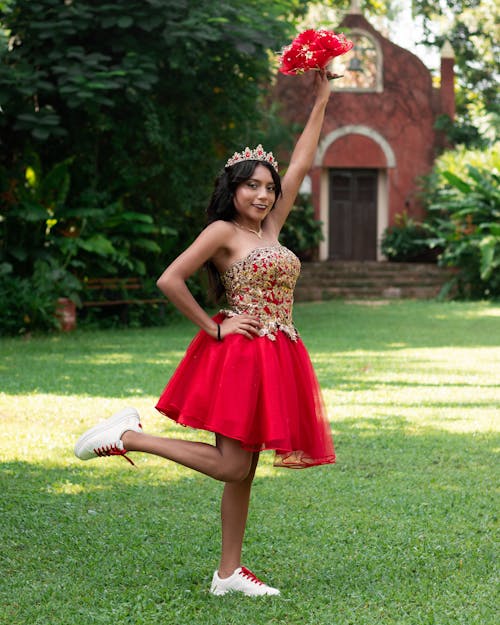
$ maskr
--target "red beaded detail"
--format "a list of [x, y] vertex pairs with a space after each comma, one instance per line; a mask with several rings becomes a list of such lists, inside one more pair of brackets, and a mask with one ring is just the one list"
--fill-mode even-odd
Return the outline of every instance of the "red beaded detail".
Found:
[[300, 260], [289, 250], [281, 244], [254, 249], [245, 257], [232, 264], [221, 276], [230, 310], [221, 310], [228, 317], [240, 314], [248, 314], [258, 319], [261, 323], [260, 336], [265, 336], [271, 340], [275, 340], [278, 331], [282, 331], [293, 341], [297, 340], [298, 334], [293, 324], [292, 314], [293, 300], [293, 290], [300, 271]]

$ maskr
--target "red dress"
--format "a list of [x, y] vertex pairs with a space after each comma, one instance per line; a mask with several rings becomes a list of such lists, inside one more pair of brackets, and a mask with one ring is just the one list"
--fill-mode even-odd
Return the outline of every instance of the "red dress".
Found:
[[196, 335], [157, 403], [157, 410], [181, 424], [214, 432], [240, 441], [243, 448], [253, 452], [268, 449], [275, 449], [275, 466], [298, 468], [335, 462], [335, 453], [319, 385], [308, 354], [292, 322], [293, 290], [300, 271], [300, 261], [291, 251], [279, 244], [255, 249], [242, 259], [234, 263], [221, 275], [230, 309], [221, 311], [214, 319], [220, 322], [227, 316], [246, 313], [258, 318], [262, 325], [260, 336], [251, 340], [238, 334], [229, 334], [220, 343], [202, 330]]

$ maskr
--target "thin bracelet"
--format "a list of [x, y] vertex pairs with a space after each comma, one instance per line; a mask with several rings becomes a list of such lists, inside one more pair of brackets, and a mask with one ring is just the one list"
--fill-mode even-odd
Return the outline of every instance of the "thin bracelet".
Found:
[[221, 328], [220, 324], [217, 324], [217, 341], [222, 341], [221, 334]]

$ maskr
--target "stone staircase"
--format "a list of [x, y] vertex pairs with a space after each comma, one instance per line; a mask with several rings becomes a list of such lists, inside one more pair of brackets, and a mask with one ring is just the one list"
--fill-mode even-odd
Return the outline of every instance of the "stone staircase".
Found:
[[295, 292], [295, 301], [313, 301], [337, 298], [354, 299], [402, 298], [429, 299], [437, 297], [443, 287], [451, 278], [453, 274], [451, 270], [439, 267], [431, 263], [402, 263], [367, 261], [324, 261], [322, 262], [303, 262], [301, 274]]

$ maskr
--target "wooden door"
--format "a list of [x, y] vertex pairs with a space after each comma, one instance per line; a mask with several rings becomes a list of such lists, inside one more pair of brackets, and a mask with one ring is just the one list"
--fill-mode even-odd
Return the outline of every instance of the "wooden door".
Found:
[[330, 173], [329, 224], [329, 258], [337, 260], [376, 260], [377, 256], [377, 170], [360, 169], [346, 170], [331, 169]]

